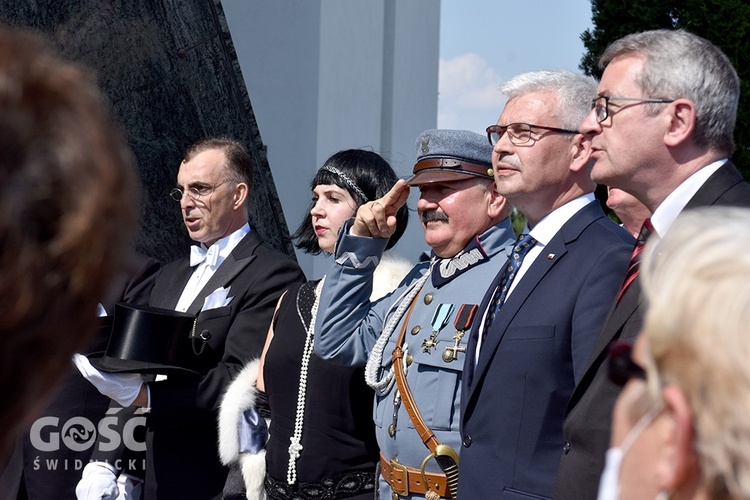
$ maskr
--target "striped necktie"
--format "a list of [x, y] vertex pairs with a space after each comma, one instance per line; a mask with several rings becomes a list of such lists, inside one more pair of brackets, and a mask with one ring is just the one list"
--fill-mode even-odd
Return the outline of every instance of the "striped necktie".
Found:
[[622, 299], [627, 289], [633, 282], [636, 278], [638, 274], [643, 250], [648, 239], [655, 231], [649, 219], [646, 219], [643, 224], [632, 253], [628, 269], [623, 283], [617, 296], [617, 304]]

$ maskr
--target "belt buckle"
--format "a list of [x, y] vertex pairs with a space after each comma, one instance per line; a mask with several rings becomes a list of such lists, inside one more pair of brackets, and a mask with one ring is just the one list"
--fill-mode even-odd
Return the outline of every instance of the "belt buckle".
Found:
[[[391, 460], [389, 464], [391, 469], [390, 474], [390, 481], [389, 481], [392, 491], [396, 494], [400, 496], [409, 496], [409, 481], [407, 468], [396, 460]], [[403, 488], [399, 490], [397, 488], [397, 483], [394, 476], [396, 471], [397, 471], [403, 474]]]

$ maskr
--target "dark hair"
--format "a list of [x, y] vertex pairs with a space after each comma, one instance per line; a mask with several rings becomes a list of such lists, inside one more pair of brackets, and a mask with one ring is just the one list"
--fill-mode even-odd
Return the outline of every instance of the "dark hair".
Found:
[[[357, 203], [357, 207], [369, 201], [373, 201], [385, 195], [397, 181], [398, 177], [386, 160], [376, 153], [370, 151], [358, 149], [341, 150], [333, 155], [323, 164], [339, 170], [351, 179], [361, 190], [368, 199], [364, 200], [339, 175], [322, 167], [317, 172], [311, 183], [311, 189], [322, 184], [331, 184], [347, 190], [352, 197]], [[322, 251], [320, 247], [312, 225], [312, 217], [309, 208], [301, 224], [291, 237], [296, 241], [295, 245], [307, 253], [318, 254]], [[392, 248], [397, 242], [405, 231], [408, 221], [408, 210], [405, 204], [397, 213], [397, 227], [395, 232], [389, 240], [386, 249]]]
[[252, 157], [244, 145], [240, 142], [233, 139], [221, 137], [203, 139], [196, 142], [187, 148], [183, 156], [183, 162], [187, 162], [197, 155], [205, 151], [213, 149], [218, 149], [223, 151], [227, 160], [226, 167], [229, 169], [231, 177], [238, 182], [245, 182], [248, 186], [248, 192], [252, 192], [254, 176], [254, 162]]
[[91, 74], [85, 69], [60, 57], [40, 35], [14, 28], [0, 28], [0, 214], [0, 274], [0, 302], [4, 306], [0, 321], [0, 397], [3, 402], [0, 406], [0, 461], [22, 419], [52, 392], [57, 382], [69, 369], [71, 355], [90, 340], [97, 322], [94, 313], [135, 234], [136, 216], [134, 209], [139, 191], [131, 155], [120, 131], [111, 118], [109, 109]]

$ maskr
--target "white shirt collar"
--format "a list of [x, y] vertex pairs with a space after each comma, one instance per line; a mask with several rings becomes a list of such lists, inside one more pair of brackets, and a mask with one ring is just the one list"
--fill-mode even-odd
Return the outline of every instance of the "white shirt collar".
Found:
[[208, 248], [202, 243], [199, 245], [210, 255], [218, 251], [218, 256], [206, 259], [210, 262], [212, 268], [217, 268], [231, 253], [237, 245], [250, 231], [249, 223], [245, 223], [242, 227], [230, 234], [218, 240]]
[[[543, 249], [568, 220], [584, 207], [595, 200], [595, 193], [589, 193], [568, 202], [554, 210], [537, 223], [533, 229], [529, 230], [528, 224], [524, 227], [523, 234], [530, 234], [537, 242], [528, 252], [524, 258], [523, 263], [518, 270], [514, 279], [510, 285], [506, 299], [511, 296], [516, 287], [536, 259], [541, 253]], [[475, 353], [475, 366], [478, 361], [482, 342], [480, 334]], [[483, 331], [486, 316], [489, 312], [489, 308], [483, 311], [480, 332]]]
[[[207, 260], [196, 266], [182, 292], [174, 309], [181, 312], [186, 311], [222, 263], [231, 253], [237, 245], [251, 230], [249, 224], [245, 223], [241, 228], [214, 243], [209, 249], [216, 248], [218, 251], [218, 256], [215, 261], [207, 257]], [[213, 253], [217, 250], [211, 250]]]
[[[549, 242], [562, 227], [571, 218], [581, 209], [596, 199], [594, 193], [589, 193], [572, 200], [554, 210], [539, 221], [529, 232], [537, 242], [537, 245], [546, 246]], [[528, 223], [524, 229], [524, 233], [529, 233]]]
[[656, 232], [660, 237], [664, 236], [672, 224], [685, 207], [690, 200], [709, 178], [715, 172], [727, 161], [727, 158], [723, 158], [712, 163], [700, 169], [680, 184], [675, 190], [671, 192], [655, 210], [650, 218], [652, 224]]

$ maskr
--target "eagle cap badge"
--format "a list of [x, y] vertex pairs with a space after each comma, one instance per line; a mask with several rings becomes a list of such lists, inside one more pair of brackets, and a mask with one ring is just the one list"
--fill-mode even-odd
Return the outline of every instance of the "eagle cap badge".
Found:
[[423, 155], [428, 153], [429, 151], [429, 147], [430, 137], [426, 135], [422, 137], [421, 142], [421, 152]]

